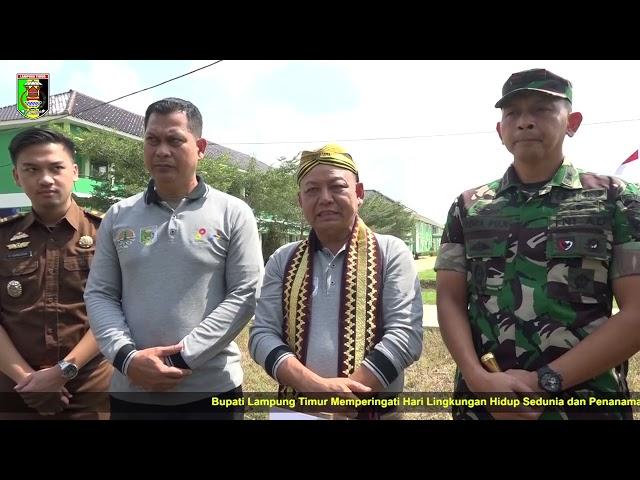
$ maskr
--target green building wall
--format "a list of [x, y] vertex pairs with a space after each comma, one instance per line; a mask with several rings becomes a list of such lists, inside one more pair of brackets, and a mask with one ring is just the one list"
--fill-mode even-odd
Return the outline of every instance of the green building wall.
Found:
[[11, 140], [18, 131], [14, 130], [8, 132], [0, 131], [0, 193], [19, 193], [23, 190], [15, 185], [12, 174], [12, 170], [13, 166], [9, 154], [8, 147]]
[[435, 225], [416, 219], [416, 223], [414, 236], [410, 242], [409, 246], [415, 256], [424, 255], [435, 252], [438, 250], [442, 233], [442, 229]]

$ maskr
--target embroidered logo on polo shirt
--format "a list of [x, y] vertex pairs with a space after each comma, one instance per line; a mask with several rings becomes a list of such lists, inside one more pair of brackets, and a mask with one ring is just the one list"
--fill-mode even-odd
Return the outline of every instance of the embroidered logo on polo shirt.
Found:
[[207, 229], [204, 227], [200, 227], [195, 234], [194, 239], [197, 241], [204, 241], [206, 238], [207, 233]]
[[221, 231], [218, 229], [214, 234], [213, 232], [209, 235], [208, 239], [210, 243], [218, 242], [224, 239], [224, 236], [223, 236]]
[[115, 240], [117, 247], [122, 249], [127, 248], [134, 242], [135, 238], [135, 233], [133, 229], [127, 228], [126, 229], [122, 229], [117, 232]]
[[142, 245], [146, 246], [150, 246], [156, 241], [157, 237], [157, 224], [152, 226], [148, 226], [140, 228], [140, 235], [139, 240]]

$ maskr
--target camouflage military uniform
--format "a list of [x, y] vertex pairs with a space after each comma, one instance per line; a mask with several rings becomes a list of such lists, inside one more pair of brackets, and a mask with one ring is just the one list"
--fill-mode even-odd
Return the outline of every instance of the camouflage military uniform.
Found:
[[[612, 304], [611, 281], [624, 275], [640, 274], [640, 266], [631, 261], [640, 249], [640, 196], [638, 187], [617, 178], [582, 172], [565, 160], [552, 179], [530, 193], [522, 187], [512, 165], [501, 179], [460, 195], [450, 209], [435, 270], [454, 270], [467, 274], [468, 313], [474, 345], [478, 356], [492, 351], [502, 369], [522, 369], [533, 371], [561, 356], [600, 326], [611, 316]], [[564, 393], [571, 396], [610, 392], [627, 396], [626, 363]], [[486, 411], [471, 411], [463, 407], [454, 407], [454, 418], [477, 418], [487, 415]], [[555, 407], [554, 411], [546, 410], [541, 418], [572, 418], [572, 414]], [[455, 396], [467, 395], [468, 390], [458, 371], [455, 383]], [[628, 407], [602, 415], [629, 418], [631, 412]]]

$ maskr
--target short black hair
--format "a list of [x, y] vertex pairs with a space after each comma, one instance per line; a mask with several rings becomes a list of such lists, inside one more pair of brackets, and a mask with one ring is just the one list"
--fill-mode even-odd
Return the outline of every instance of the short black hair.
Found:
[[176, 112], [185, 112], [188, 122], [188, 129], [197, 137], [202, 137], [202, 127], [203, 125], [202, 116], [198, 108], [192, 103], [186, 100], [174, 97], [170, 97], [154, 102], [148, 106], [145, 114], [144, 125], [145, 130], [146, 130], [149, 119], [152, 113], [167, 115]]
[[44, 128], [30, 127], [16, 134], [11, 141], [8, 148], [12, 162], [16, 167], [17, 159], [20, 153], [26, 149], [34, 145], [57, 144], [61, 144], [66, 151], [70, 154], [73, 163], [75, 163], [75, 145], [73, 141], [64, 135], [57, 131]]

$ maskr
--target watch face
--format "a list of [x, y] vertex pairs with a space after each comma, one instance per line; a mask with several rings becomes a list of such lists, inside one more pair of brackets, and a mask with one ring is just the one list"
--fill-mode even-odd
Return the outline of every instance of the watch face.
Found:
[[549, 392], [559, 392], [561, 388], [561, 384], [560, 380], [556, 374], [552, 373], [544, 373], [541, 378], [541, 383], [544, 389]]
[[78, 372], [78, 370], [76, 366], [72, 364], [68, 364], [63, 368], [62, 373], [63, 377], [67, 379], [72, 379], [76, 377]]

